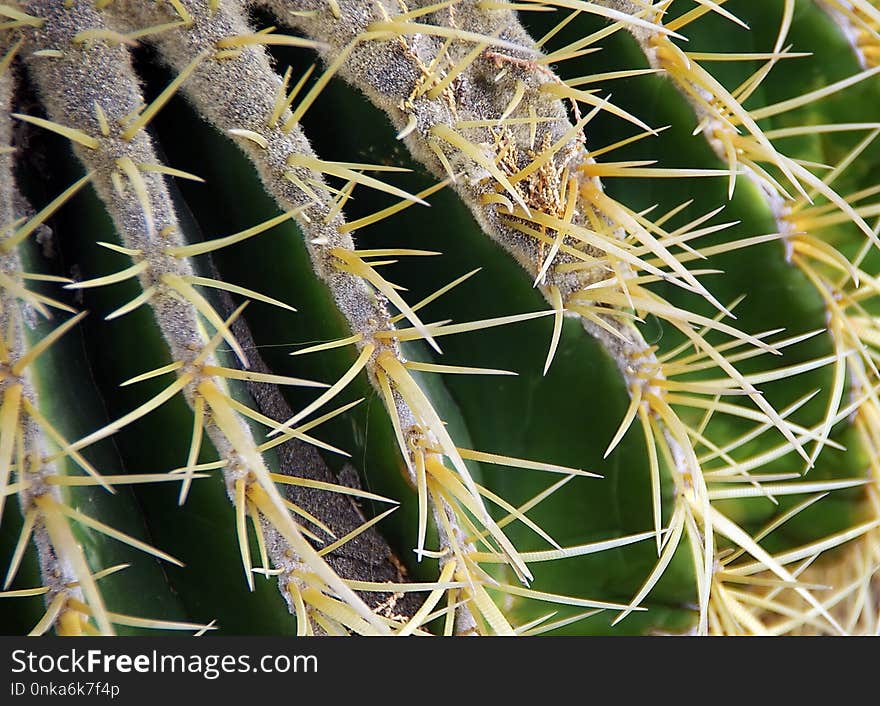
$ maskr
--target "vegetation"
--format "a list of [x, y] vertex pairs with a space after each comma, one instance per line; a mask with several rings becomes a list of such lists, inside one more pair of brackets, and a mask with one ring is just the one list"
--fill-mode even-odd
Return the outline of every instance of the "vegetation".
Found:
[[174, 630], [247, 634], [876, 634], [880, 628], [880, 201], [880, 77], [880, 6], [870, 0], [513, 0], [13, 0], [0, 5], [0, 550], [6, 564], [0, 627], [3, 633], [111, 634]]

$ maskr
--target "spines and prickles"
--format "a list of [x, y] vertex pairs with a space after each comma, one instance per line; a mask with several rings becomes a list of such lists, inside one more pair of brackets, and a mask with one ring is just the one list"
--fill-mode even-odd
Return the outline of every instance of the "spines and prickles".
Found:
[[[0, 484], [6, 491], [13, 463], [18, 463], [19, 501], [24, 520], [22, 534], [32, 538], [37, 548], [42, 575], [46, 584], [46, 599], [50, 606], [57, 606], [49, 622], [59, 621], [59, 627], [79, 631], [79, 614], [66, 608], [68, 599], [84, 600], [82, 588], [77, 585], [86, 561], [71, 535], [65, 518], [51, 510], [60, 499], [60, 489], [47, 484], [49, 477], [55, 475], [53, 464], [42, 462], [48, 452], [39, 427], [23, 407], [38, 408], [35, 392], [23, 362], [27, 353], [25, 317], [36, 317], [36, 313], [22, 296], [22, 264], [14, 239], [16, 231], [13, 224], [21, 224], [22, 197], [15, 192], [13, 175], [12, 118], [13, 75], [9, 65], [16, 48], [7, 47], [9, 60], [0, 67], [0, 220], [6, 228], [0, 252], [0, 269], [4, 280], [0, 297], [0, 336], [3, 342], [2, 414], [0, 453]], [[105, 620], [103, 627], [110, 628], [100, 595], [90, 578], [92, 573], [86, 568], [88, 599], [96, 613]], [[20, 558], [13, 554], [7, 585]], [[8, 500], [5, 492], [0, 501], [0, 512]], [[28, 472], [24, 472], [21, 464], [27, 464]], [[68, 540], [60, 547], [59, 540]]]
[[[145, 129], [150, 111], [138, 112], [144, 103], [126, 48], [91, 38], [94, 32], [109, 31], [102, 16], [90, 2], [77, 3], [75, 10], [53, 2], [28, 3], [28, 10], [44, 22], [25, 33], [25, 49], [31, 57], [28, 67], [44, 100], [51, 120], [70, 129], [77, 154], [90, 173], [91, 180], [113, 218], [124, 247], [136, 263], [122, 273], [76, 286], [93, 286], [138, 276], [145, 294], [137, 304], [150, 304], [178, 371], [178, 379], [159, 396], [123, 419], [77, 442], [81, 447], [112, 433], [119, 424], [142, 415], [178, 392], [184, 393], [221, 457], [229, 463], [225, 471], [228, 492], [242, 518], [250, 501], [270, 520], [266, 545], [277, 568], [282, 568], [279, 583], [294, 613], [297, 602], [290, 588], [299, 582], [294, 573], [313, 572], [318, 583], [334, 584], [334, 591], [346, 597], [362, 619], [382, 632], [386, 629], [306, 541], [290, 517], [258, 451], [247, 422], [229, 405], [222, 377], [211, 372], [222, 370], [212, 352], [222, 338], [230, 339], [227, 326], [191, 284], [195, 275], [186, 258], [173, 250], [184, 247], [177, 218], [162, 175], [148, 168], [160, 163]], [[212, 341], [202, 332], [199, 312], [219, 330]], [[76, 85], [77, 91], [57, 92], [56, 85]], [[242, 541], [242, 554], [246, 554], [247, 536]], [[250, 566], [246, 565], [248, 582], [252, 581]], [[45, 56], [38, 53], [47, 51], [61, 54]]]
[[[284, 2], [31, 2], [2, 7], [12, 36], [50, 118], [19, 114], [16, 119], [67, 137], [88, 174], [33, 222], [38, 225], [88, 182], [102, 198], [122, 242], [111, 247], [133, 259], [123, 271], [68, 285], [74, 290], [136, 280], [142, 291], [110, 319], [148, 305], [174, 362], [137, 379], [173, 372], [176, 380], [145, 404], [63, 449], [72, 454], [149, 414], [181, 392], [193, 411], [192, 443], [180, 475], [182, 502], [197, 471], [223, 470], [247, 582], [252, 588], [254, 569], [247, 522], [252, 519], [264, 572], [275, 573], [299, 632], [410, 632], [439, 617], [443, 632], [512, 634], [534, 628], [512, 623], [495, 594], [620, 612], [615, 623], [637, 610], [684, 546], [694, 564], [698, 632], [770, 631], [759, 609], [786, 614], [775, 594], [750, 599], [728, 584], [764, 571], [753, 585], [784, 586], [810, 626], [840, 632], [859, 622], [830, 614], [838, 599], [824, 600], [787, 565], [860, 538], [873, 553], [874, 519], [792, 551], [772, 555], [761, 544], [772, 523], [752, 536], [724, 501], [744, 491], [759, 496], [854, 488], [864, 480], [774, 483], [754, 471], [799, 454], [808, 468], [840, 445], [831, 428], [853, 422], [868, 447], [876, 436], [871, 334], [860, 308], [874, 280], [865, 256], [877, 242], [871, 205], [854, 207], [832, 184], [848, 163], [861, 158], [872, 137], [850, 151], [823, 180], [815, 159], [781, 152], [757, 123], [875, 77], [870, 70], [749, 112], [742, 106], [779, 61], [795, 60], [784, 45], [798, 2], [786, 0], [765, 66], [738, 88], [725, 87], [698, 63], [711, 54], [688, 56], [675, 41], [709, 13], [740, 23], [722, 4], [704, 3], [675, 17], [679, 4], [549, 2], [571, 14], [536, 42], [529, 37], [511, 6], [482, 0], [364, 3], [344, 0]], [[601, 442], [609, 456], [637, 422], [644, 437], [652, 520], [650, 531], [595, 544], [561, 547], [524, 513], [546, 497], [540, 493], [519, 509], [480, 483], [466, 459], [578, 475], [583, 471], [465, 449], [449, 430], [419, 373], [477, 373], [473, 368], [411, 361], [408, 342], [422, 340], [440, 353], [437, 338], [545, 316], [553, 323], [545, 375], [559, 348], [565, 318], [576, 320], [612, 359], [631, 399], [617, 433]], [[423, 251], [397, 247], [357, 249], [352, 233], [429, 198], [437, 188], [411, 193], [364, 173], [394, 171], [393, 166], [323, 160], [311, 147], [302, 124], [317, 95], [336, 74], [354, 84], [391, 118], [400, 139], [434, 175], [450, 183], [484, 232], [514, 257], [551, 308], [529, 314], [426, 324], [418, 312], [434, 295], [414, 305], [383, 269]], [[438, 583], [411, 587], [429, 595], [400, 614], [386, 600], [366, 602], [353, 591], [409, 593], [396, 574], [388, 585], [337, 572], [315, 548], [334, 511], [307, 512], [274, 484], [272, 447], [288, 439], [320, 445], [300, 422], [334, 398], [364, 371], [390, 416], [419, 514], [412, 544], [419, 560], [438, 560]], [[352, 334], [305, 351], [353, 345], [357, 360], [315, 400], [283, 420], [265, 412], [238, 384], [309, 385], [308, 381], [249, 368], [241, 310], [200, 291], [213, 288], [273, 306], [288, 305], [198, 271], [195, 258], [259, 235], [293, 219], [305, 238], [313, 272], [327, 287]], [[240, 145], [281, 210], [279, 216], [216, 242], [191, 242], [165, 178], [200, 178], [162, 165], [148, 125], [179, 91], [206, 120]], [[741, 374], [740, 361], [784, 352], [811, 337], [806, 333], [753, 332], [724, 321], [739, 302], [717, 297], [693, 264], [702, 257], [739, 252], [781, 238], [791, 259], [826, 299], [834, 353]], [[644, 161], [605, 162], [600, 155], [655, 136], [661, 131], [586, 86], [593, 80], [630, 79], [665, 71], [696, 112], [696, 121], [725, 168], [710, 163], [670, 169]], [[756, 207], [775, 215], [779, 233], [701, 245], [733, 224], [712, 224], [718, 203], [700, 203], [684, 227], [666, 226], [685, 205], [658, 216], [612, 197], [603, 180], [726, 178], [729, 198], [743, 174], [767, 197]], [[532, 579], [529, 562], [561, 560], [652, 538], [658, 562], [628, 603], [576, 598], [505, 583], [508, 573], [524, 584]], [[625, 28], [644, 50], [650, 66], [563, 81], [551, 69]], [[815, 394], [810, 390], [778, 411], [763, 393], [764, 386], [830, 366], [834, 371], [820, 420], [793, 414]], [[176, 77], [148, 106], [130, 61], [134, 42], [149, 43]], [[824, 216], [805, 207], [812, 193], [828, 201], [828, 209], [859, 232], [866, 245], [853, 255], [827, 247], [816, 233]], [[327, 68], [311, 85], [309, 69], [291, 90], [293, 71], [276, 75], [267, 47], [317, 49]], [[581, 14], [598, 16], [613, 23], [553, 53], [544, 44]], [[636, 126], [642, 132], [598, 149], [594, 130], [607, 114]], [[515, 520], [555, 547], [548, 552], [519, 552], [504, 528]], [[837, 268], [868, 291], [843, 281], [846, 310], [836, 304], [817, 262]], [[253, 4], [307, 36], [257, 29], [245, 11]], [[401, 202], [349, 222], [342, 211], [380, 195]], [[653, 318], [681, 344], [648, 345], [640, 321]], [[730, 454], [770, 431], [778, 438], [741, 463]], [[199, 465], [203, 429], [221, 461]], [[815, 222], [801, 234], [787, 214], [799, 210]], [[750, 487], [729, 492], [711, 485], [735, 477]], [[732, 436], [719, 419], [755, 426]], [[426, 547], [432, 518], [440, 548]], [[224, 366], [221, 346], [228, 346], [238, 361]], [[845, 405], [846, 372], [854, 393]], [[257, 424], [272, 430], [261, 444]], [[537, 9], [547, 3], [523, 2], [521, 9]], [[730, 566], [730, 555], [754, 560]], [[780, 514], [780, 524], [804, 508]], [[93, 611], [104, 633], [110, 624]], [[507, 515], [489, 513], [488, 501]], [[704, 463], [721, 458], [722, 469]]]

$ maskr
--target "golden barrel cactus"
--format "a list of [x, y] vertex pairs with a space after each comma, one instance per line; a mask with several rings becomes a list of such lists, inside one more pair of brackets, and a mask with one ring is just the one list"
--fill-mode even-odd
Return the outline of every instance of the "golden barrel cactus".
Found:
[[877, 634], [880, 617], [880, 318], [880, 148], [880, 8], [872, 0], [115, 0], [12, 0], [0, 4], [0, 555], [4, 559], [0, 628], [5, 633], [109, 634], [172, 631], [313, 635], [754, 634]]

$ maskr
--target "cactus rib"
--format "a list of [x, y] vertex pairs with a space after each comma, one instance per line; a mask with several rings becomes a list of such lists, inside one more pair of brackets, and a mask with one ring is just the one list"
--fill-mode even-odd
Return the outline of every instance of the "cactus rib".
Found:
[[[810, 457], [814, 462], [829, 435], [843, 404], [845, 383], [850, 383], [851, 413], [855, 419], [863, 443], [869, 447], [876, 432], [871, 431], [877, 417], [876, 368], [871, 355], [870, 334], [855, 322], [851, 310], [863, 311], [864, 302], [877, 292], [869, 283], [874, 279], [859, 267], [868, 250], [877, 244], [875, 230], [869, 228], [863, 219], [876, 215], [876, 204], [855, 205], [873, 192], [837, 196], [832, 190], [843, 173], [878, 136], [878, 125], [870, 123], [854, 123], [848, 125], [808, 126], [775, 130], [763, 133], [767, 141], [828, 129], [868, 131], [867, 135], [850, 149], [820, 182], [802, 167], [797, 173], [811, 188], [792, 196], [757, 165], [762, 162], [780, 166], [777, 158], [768, 159], [769, 153], [745, 166], [745, 174], [760, 186], [784, 239], [788, 261], [804, 273], [823, 300], [834, 350], [834, 375], [822, 432]], [[669, 70], [668, 74], [693, 105], [703, 136], [734, 171], [744, 150], [735, 151], [722, 144], [725, 139], [709, 129], [711, 109], [717, 109], [717, 103], [708, 108], [705, 98], [697, 95], [699, 65], [695, 55], [688, 55], [687, 67], [679, 60], [678, 71]], [[791, 111], [872, 77], [874, 64], [863, 50], [863, 42], [850, 39], [865, 70], [812, 92], [787, 101], [750, 111], [755, 120]], [[742, 102], [766, 78], [776, 62], [787, 55], [782, 49], [790, 30], [795, 4], [786, 1], [772, 55], [736, 97]], [[847, 37], [858, 34], [853, 25], [876, 21], [877, 10], [868, 3], [858, 3], [844, 11], [838, 3], [820, 2], [821, 6], [842, 24]], [[867, 236], [853, 264], [833, 243], [833, 234], [827, 231], [839, 223], [856, 222]], [[667, 67], [676, 49], [663, 35], [648, 36], [638, 29], [633, 33], [653, 65]], [[855, 562], [863, 562], [863, 552], [872, 553], [873, 540], [869, 537], [854, 546]], [[820, 194], [830, 201], [829, 205], [815, 206], [811, 200]], [[670, 23], [678, 29], [684, 22], [684, 18]], [[872, 33], [863, 26], [861, 32], [867, 38]], [[713, 118], [717, 122], [722, 116], [717, 112]], [[637, 12], [631, 5], [626, 11]], [[692, 21], [699, 12], [686, 19]]]

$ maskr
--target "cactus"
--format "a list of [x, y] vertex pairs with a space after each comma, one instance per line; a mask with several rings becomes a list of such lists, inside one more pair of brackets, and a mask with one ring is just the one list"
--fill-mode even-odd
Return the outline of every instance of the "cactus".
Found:
[[166, 631], [309, 635], [758, 634], [876, 634], [880, 628], [880, 379], [878, 174], [880, 5], [869, 0], [716, 0], [446, 0], [15, 0], [0, 4], [0, 396], [0, 551], [6, 563], [0, 618], [3, 633], [119, 634]]

